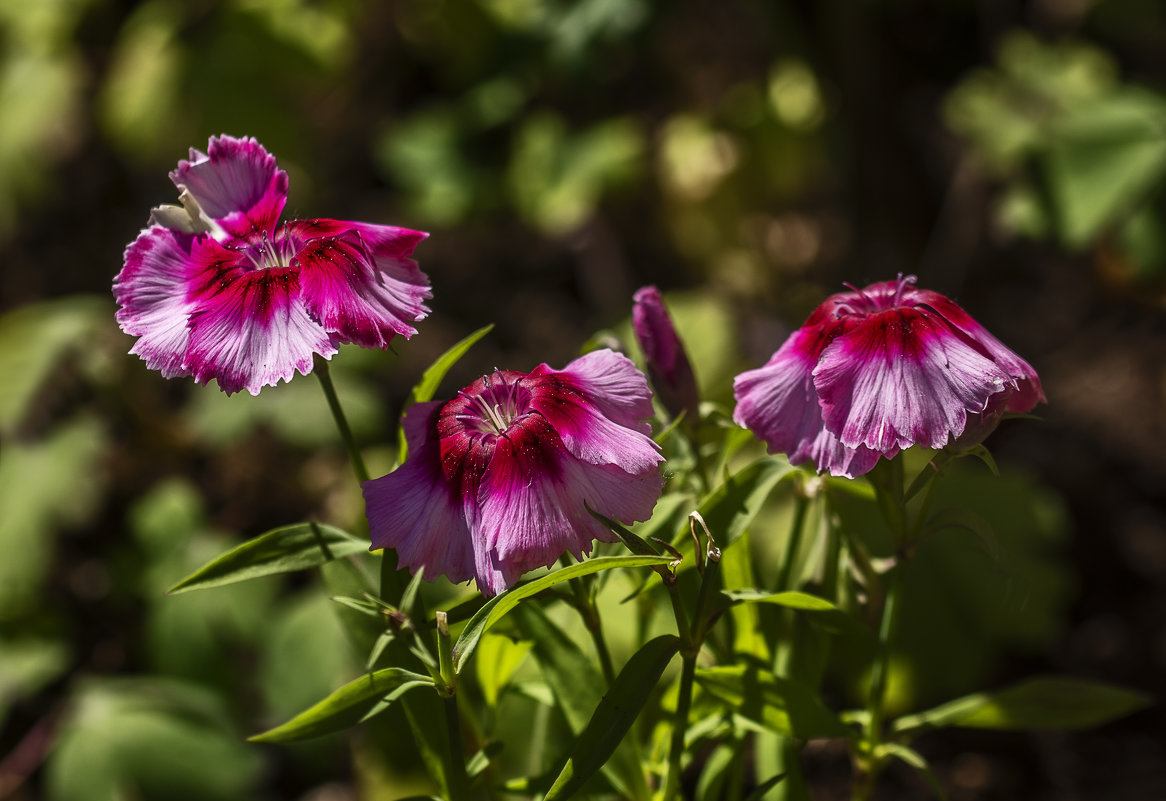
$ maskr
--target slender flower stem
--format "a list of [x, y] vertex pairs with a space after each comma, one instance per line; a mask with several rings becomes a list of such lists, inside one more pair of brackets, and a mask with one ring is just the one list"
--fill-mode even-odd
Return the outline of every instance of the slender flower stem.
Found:
[[446, 724], [449, 740], [449, 748], [446, 753], [446, 781], [450, 801], [466, 801], [469, 797], [469, 784], [465, 768], [465, 761], [460, 729], [460, 718], [456, 693], [443, 699]]
[[330, 375], [329, 362], [317, 354], [314, 358], [314, 365], [313, 370], [320, 383], [339, 432], [347, 450], [353, 468], [360, 483], [368, 481], [370, 477], [362, 456], [356, 444], [340, 402]]
[[887, 577], [888, 583], [880, 625], [878, 651], [871, 675], [871, 684], [867, 707], [868, 714], [867, 741], [869, 761], [855, 796], [860, 799], [870, 798], [879, 772], [879, 763], [874, 754], [882, 742], [885, 708], [885, 700], [888, 681], [891, 644], [897, 624], [900, 607], [901, 584], [900, 567], [894, 567]]
[[799, 486], [795, 487], [794, 500], [795, 504], [794, 513], [782, 563], [779, 569], [776, 585], [777, 591], [787, 591], [795, 589], [791, 584], [793, 566], [796, 561], [801, 544], [809, 503], [809, 499]]
[[452, 645], [446, 613], [440, 611], [435, 613], [435, 624], [441, 685], [438, 690], [443, 697], [444, 714], [449, 743], [445, 753], [445, 777], [450, 801], [466, 801], [469, 796], [457, 698], [456, 678], [452, 661]]
[[[877, 750], [882, 743], [884, 722], [886, 693], [889, 676], [891, 647], [900, 611], [903, 563], [896, 563], [884, 574], [885, 586], [879, 632], [878, 650], [872, 667], [870, 691], [867, 703], [868, 718], [866, 728], [865, 760], [855, 790], [856, 799], [867, 800], [873, 792], [880, 768]], [[909, 550], [912, 529], [907, 509], [907, 495], [904, 477], [903, 459], [899, 457], [890, 461], [872, 482], [878, 500], [893, 531], [896, 559], [905, 559]]]
[[611, 687], [615, 680], [615, 673], [612, 658], [605, 639], [601, 618], [596, 604], [583, 578], [577, 578], [569, 581], [577, 603], [580, 614], [597, 652], [607, 686]]
[[679, 796], [683, 751], [688, 719], [692, 700], [696, 659], [696, 654], [683, 656], [681, 679], [677, 701], [676, 717], [671, 734], [667, 775], [662, 797], [663, 801], [671, 801]]

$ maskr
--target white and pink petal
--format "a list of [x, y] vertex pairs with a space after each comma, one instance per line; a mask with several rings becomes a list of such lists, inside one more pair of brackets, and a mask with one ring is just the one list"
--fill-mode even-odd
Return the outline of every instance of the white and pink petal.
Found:
[[941, 318], [918, 308], [899, 308], [869, 316], [850, 332], [837, 338], [825, 349], [812, 375], [821, 404], [825, 428], [849, 448], [865, 446], [886, 456], [916, 444], [938, 449], [963, 432], [969, 412], [982, 412], [992, 395], [1004, 390], [1010, 378], [997, 364], [954, 334]]
[[186, 189], [197, 201], [202, 210], [233, 237], [244, 238], [253, 232], [273, 232], [287, 199], [288, 181], [286, 172], [278, 169], [275, 158], [252, 137], [240, 138], [223, 135], [210, 138], [207, 154], [191, 148], [189, 160], [182, 160], [169, 176], [176, 185]]
[[229, 394], [244, 388], [256, 396], [262, 387], [291, 379], [297, 371], [305, 375], [310, 373], [315, 353], [328, 358], [336, 353], [336, 347], [331, 338], [310, 315], [300, 294], [296, 271], [288, 267], [244, 272], [216, 287], [207, 287], [200, 294], [197, 310], [191, 316], [191, 333], [186, 365], [200, 384], [216, 378], [221, 389]]
[[293, 236], [303, 239], [295, 258], [300, 270], [301, 287], [308, 307], [324, 327], [340, 341], [356, 343], [364, 347], [383, 348], [396, 336], [410, 337], [417, 332], [413, 323], [425, 317], [429, 311], [423, 302], [430, 295], [426, 277], [408, 258], [396, 256], [377, 258], [368, 249], [356, 231], [349, 230], [326, 236], [313, 236], [312, 222], [288, 224]]
[[130, 352], [143, 358], [150, 369], [160, 370], [164, 377], [169, 378], [190, 374], [184, 363], [189, 338], [188, 317], [192, 309], [188, 298], [190, 279], [195, 269], [190, 250], [193, 237], [156, 226], [143, 231], [126, 249], [123, 268], [114, 281], [114, 294], [119, 307], [115, 318], [125, 333], [139, 337]]

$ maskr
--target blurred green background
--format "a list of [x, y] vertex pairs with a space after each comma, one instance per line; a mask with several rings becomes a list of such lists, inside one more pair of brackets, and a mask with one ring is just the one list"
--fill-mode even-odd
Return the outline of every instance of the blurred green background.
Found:
[[[900, 702], [915, 705], [1033, 673], [1056, 671], [1113, 681], [1166, 697], [1166, 196], [1166, 6], [1155, 0], [948, 0], [392, 0], [150, 0], [0, 0], [0, 799], [376, 798], [379, 786], [407, 796], [414, 776], [406, 754], [394, 764], [335, 739], [291, 750], [247, 746], [240, 738], [305, 706], [358, 670], [319, 580], [303, 577], [170, 598], [164, 589], [223, 548], [277, 525], [312, 518], [359, 528], [362, 505], [313, 380], [236, 397], [146, 371], [114, 323], [110, 283], [151, 207], [176, 198], [166, 172], [212, 134], [255, 135], [292, 177], [287, 215], [394, 223], [432, 232], [417, 254], [434, 283], [433, 314], [395, 355], [344, 350], [334, 363], [340, 393], [374, 464], [389, 465], [392, 425], [407, 390], [434, 356], [481, 324], [498, 324], [448, 382], [447, 392], [490, 367], [562, 366], [597, 329], [623, 330], [634, 289], [655, 282], [668, 294], [710, 400], [729, 402], [732, 375], [761, 363], [827, 293], [904, 273], [953, 297], [1040, 371], [1050, 402], [1042, 422], [1008, 423], [990, 442], [1006, 478], [972, 474], [954, 484], [955, 500], [981, 509], [1013, 561], [923, 553], [917, 593], [932, 600], [959, 585], [975, 608], [923, 601], [906, 625]], [[1166, 797], [1166, 719], [1157, 707], [1097, 732], [1051, 735], [933, 734], [919, 743], [957, 799], [1160, 799]], [[846, 791], [844, 757], [828, 750], [808, 755], [824, 798]], [[893, 798], [924, 797], [916, 783], [892, 777]]]

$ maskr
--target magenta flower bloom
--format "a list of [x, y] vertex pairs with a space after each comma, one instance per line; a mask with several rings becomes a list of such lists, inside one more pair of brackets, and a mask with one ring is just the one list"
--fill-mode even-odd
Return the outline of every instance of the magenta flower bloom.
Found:
[[587, 507], [628, 524], [648, 519], [664, 484], [657, 465], [663, 460], [644, 420], [653, 414], [646, 379], [625, 356], [601, 349], [574, 360], [561, 372], [542, 364], [529, 374], [501, 370], [472, 383], [449, 402], [418, 403], [407, 412], [403, 424], [409, 447], [409, 459], [394, 472], [363, 484], [373, 549], [395, 548], [401, 563], [415, 571], [424, 565], [426, 577], [444, 574], [454, 583], [476, 578], [478, 588], [489, 597], [499, 593], [529, 570], [553, 564], [565, 551], [579, 557], [590, 552], [592, 540], [613, 541], [615, 536], [588, 513]]
[[915, 444], [938, 450], [966, 435], [982, 439], [1005, 412], [1026, 412], [1046, 399], [1036, 372], [952, 301], [935, 292], [914, 288], [914, 275], [829, 296], [783, 344], [764, 367], [739, 374], [733, 386], [737, 404], [733, 419], [756, 433], [775, 452], [786, 452], [792, 464], [813, 463], [818, 470], [853, 477], [870, 471], [881, 457], [890, 458]]
[[428, 281], [410, 255], [426, 234], [398, 227], [324, 219], [278, 222], [287, 198], [288, 178], [272, 156], [254, 139], [223, 136], [211, 138], [206, 155], [193, 149], [169, 176], [181, 191], [181, 205], [155, 208], [149, 225], [125, 251], [124, 267], [113, 283], [121, 329], [139, 339], [131, 350], [168, 378], [190, 375], [200, 384], [216, 378], [221, 389], [229, 394], [245, 388], [254, 396], [263, 387], [310, 371], [314, 353], [330, 359], [340, 344], [352, 342], [369, 348], [384, 348], [396, 336], [411, 337], [416, 331], [412, 324], [427, 315]]
[[656, 396], [667, 411], [674, 417], [685, 411], [687, 420], [696, 422], [699, 412], [699, 395], [694, 375], [685, 350], [657, 288], [649, 285], [635, 292], [632, 319], [633, 329], [644, 355], [649, 377]]

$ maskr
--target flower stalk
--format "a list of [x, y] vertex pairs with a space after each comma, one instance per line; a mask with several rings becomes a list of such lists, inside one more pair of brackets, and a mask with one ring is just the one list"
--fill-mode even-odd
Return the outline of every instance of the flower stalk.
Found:
[[329, 408], [346, 449], [352, 466], [358, 480], [362, 484], [370, 479], [369, 473], [351, 430], [335, 389], [330, 373], [329, 362], [317, 354], [314, 358], [314, 372], [318, 379], [328, 404]]
[[456, 689], [456, 678], [452, 658], [452, 642], [446, 612], [438, 611], [435, 615], [436, 632], [440, 683], [437, 688], [442, 697], [445, 723], [449, 742], [446, 750], [445, 779], [450, 801], [466, 801], [469, 797], [469, 785], [465, 767], [465, 762]]

